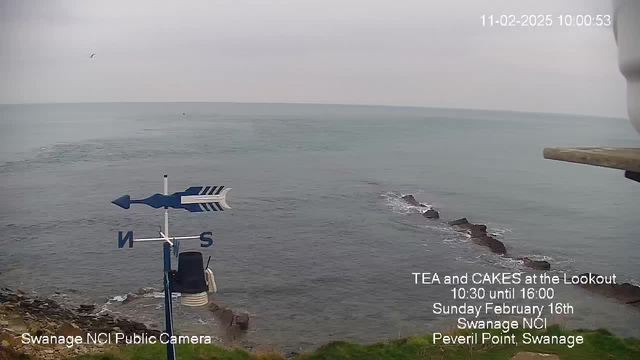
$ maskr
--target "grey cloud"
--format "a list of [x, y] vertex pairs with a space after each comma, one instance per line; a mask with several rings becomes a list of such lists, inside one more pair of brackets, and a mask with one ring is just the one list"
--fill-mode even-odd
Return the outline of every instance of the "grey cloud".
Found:
[[[37, 1], [6, 0], [2, 9], [7, 20], [0, 35], [0, 79], [12, 85], [0, 87], [0, 102], [171, 101], [242, 101], [381, 104], [460, 107], [580, 113], [619, 116], [625, 115], [624, 82], [617, 68], [615, 43], [611, 29], [561, 28], [534, 29], [481, 27], [481, 14], [584, 14], [609, 13], [611, 7], [608, 1], [514, 1], [510, 0], [464, 1], [323, 1], [319, 0], [223, 1]], [[97, 56], [89, 61], [88, 55], [95, 52]]]

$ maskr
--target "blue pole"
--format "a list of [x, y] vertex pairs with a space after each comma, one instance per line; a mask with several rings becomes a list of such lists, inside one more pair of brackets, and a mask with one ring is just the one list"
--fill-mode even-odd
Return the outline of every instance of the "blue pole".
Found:
[[[173, 335], [173, 329], [172, 302], [171, 291], [169, 287], [169, 279], [171, 268], [171, 251], [170, 246], [166, 241], [163, 245], [164, 267], [164, 284], [165, 302], [164, 306], [165, 310], [165, 330], [169, 337], [169, 340]], [[167, 360], [175, 360], [176, 356], [175, 353], [175, 345], [170, 342], [167, 345]]]

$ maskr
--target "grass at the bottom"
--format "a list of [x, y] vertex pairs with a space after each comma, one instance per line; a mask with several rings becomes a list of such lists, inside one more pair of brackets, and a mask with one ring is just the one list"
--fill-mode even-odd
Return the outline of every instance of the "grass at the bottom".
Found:
[[[553, 326], [534, 335], [584, 336], [584, 343], [570, 348], [566, 345], [522, 344], [522, 331], [513, 331], [508, 334], [515, 334], [518, 345], [511, 344], [497, 345], [488, 344], [466, 345], [445, 345], [433, 343], [432, 335], [413, 337], [386, 342], [364, 345], [341, 341], [329, 343], [312, 352], [296, 356], [296, 360], [426, 360], [430, 359], [447, 360], [469, 359], [488, 360], [507, 360], [519, 351], [527, 351], [557, 354], [563, 360], [605, 360], [609, 359], [624, 360], [640, 360], [640, 339], [618, 337], [605, 330], [564, 330], [557, 326]], [[183, 345], [176, 346], [176, 351], [180, 360], [280, 360], [284, 358], [281, 354], [251, 354], [239, 349], [227, 349], [214, 345]], [[123, 347], [113, 354], [82, 356], [73, 360], [157, 360], [166, 358], [165, 345], [157, 344], [153, 345], [139, 345]], [[456, 331], [454, 335], [470, 335], [471, 331]], [[492, 331], [493, 334], [500, 335], [499, 331]]]
[[[200, 344], [196, 345], [182, 344], [176, 345], [176, 357], [180, 360], [214, 360], [282, 360], [283, 356], [277, 353], [251, 354], [241, 349], [228, 349], [215, 345], [206, 345]], [[72, 358], [76, 360], [157, 360], [166, 359], [166, 345], [158, 344], [147, 344], [141, 345], [123, 346], [115, 352], [109, 354], [91, 355], [86, 355]]]

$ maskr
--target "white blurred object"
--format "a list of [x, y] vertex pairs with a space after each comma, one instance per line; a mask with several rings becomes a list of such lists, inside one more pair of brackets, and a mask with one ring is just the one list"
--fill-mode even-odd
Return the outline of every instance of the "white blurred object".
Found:
[[207, 305], [209, 301], [207, 292], [200, 292], [202, 293], [190, 294], [181, 294], [180, 299], [181, 304], [187, 306], [193, 307], [197, 307]]
[[217, 291], [217, 286], [215, 282], [215, 278], [213, 273], [211, 269], [207, 268], [205, 271], [205, 279], [208, 286], [208, 292], [216, 293]]
[[636, 130], [640, 133], [640, 0], [613, 0], [613, 26], [615, 38], [618, 46], [618, 55], [620, 71], [627, 80], [627, 104], [629, 117]]

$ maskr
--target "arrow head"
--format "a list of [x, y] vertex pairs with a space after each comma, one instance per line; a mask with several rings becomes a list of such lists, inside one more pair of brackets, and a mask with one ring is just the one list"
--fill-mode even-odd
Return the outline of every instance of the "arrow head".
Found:
[[112, 203], [124, 209], [128, 209], [130, 208], [131, 200], [129, 195], [125, 195], [113, 201], [112, 202]]

